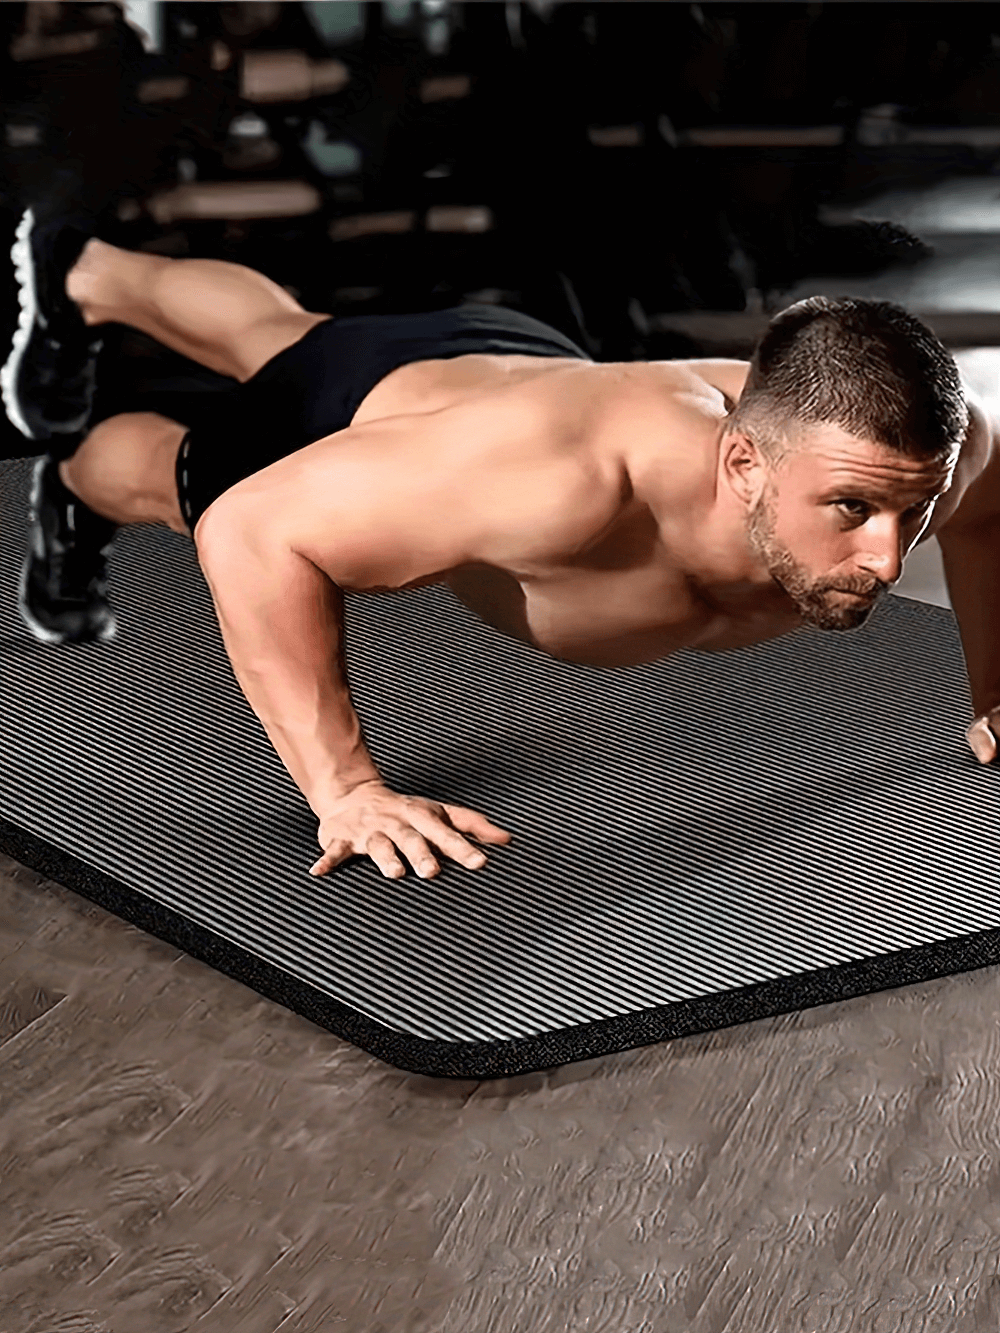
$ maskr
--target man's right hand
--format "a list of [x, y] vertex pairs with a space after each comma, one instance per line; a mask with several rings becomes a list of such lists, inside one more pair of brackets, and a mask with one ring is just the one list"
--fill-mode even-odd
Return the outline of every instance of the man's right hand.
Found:
[[369, 855], [386, 877], [399, 878], [407, 872], [401, 852], [421, 878], [433, 877], [441, 868], [432, 848], [470, 869], [482, 868], [487, 857], [461, 835], [469, 834], [481, 842], [501, 845], [509, 842], [512, 836], [472, 810], [390, 791], [381, 780], [375, 779], [360, 783], [325, 809], [318, 831], [318, 840], [325, 853], [310, 869], [310, 875], [322, 875], [354, 855]]

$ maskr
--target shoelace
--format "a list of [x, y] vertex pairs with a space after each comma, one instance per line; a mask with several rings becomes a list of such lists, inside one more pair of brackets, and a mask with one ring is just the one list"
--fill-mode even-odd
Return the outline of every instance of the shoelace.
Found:
[[89, 360], [95, 360], [103, 345], [102, 339], [91, 341], [82, 339], [73, 341], [61, 342], [52, 338], [45, 338], [44, 347], [53, 360], [71, 359], [77, 361], [83, 355]]

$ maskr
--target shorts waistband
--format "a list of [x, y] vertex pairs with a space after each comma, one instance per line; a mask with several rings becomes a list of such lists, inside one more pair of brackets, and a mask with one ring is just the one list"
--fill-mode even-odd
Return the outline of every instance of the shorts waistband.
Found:
[[193, 533], [193, 511], [188, 491], [189, 476], [187, 462], [190, 450], [191, 431], [187, 431], [179, 448], [175, 470], [179, 503], [183, 516]]

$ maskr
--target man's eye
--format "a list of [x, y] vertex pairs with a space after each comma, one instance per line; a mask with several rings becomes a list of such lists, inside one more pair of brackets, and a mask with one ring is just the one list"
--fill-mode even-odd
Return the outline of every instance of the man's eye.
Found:
[[[836, 506], [848, 512], [852, 518], [866, 518], [871, 511], [868, 503], [855, 499], [845, 499], [834, 502]], [[904, 518], [911, 521], [924, 517], [935, 501], [929, 500], [913, 507], [905, 513]]]

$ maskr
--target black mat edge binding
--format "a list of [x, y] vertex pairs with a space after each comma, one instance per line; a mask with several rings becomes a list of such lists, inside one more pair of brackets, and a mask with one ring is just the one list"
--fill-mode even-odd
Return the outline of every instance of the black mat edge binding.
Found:
[[424, 1076], [476, 1080], [510, 1077], [600, 1057], [680, 1037], [696, 1035], [1000, 963], [1000, 927], [665, 1005], [532, 1037], [480, 1042], [438, 1041], [404, 1035], [337, 1001], [316, 988], [14, 824], [0, 818], [0, 850], [16, 862], [61, 885], [400, 1070]]

